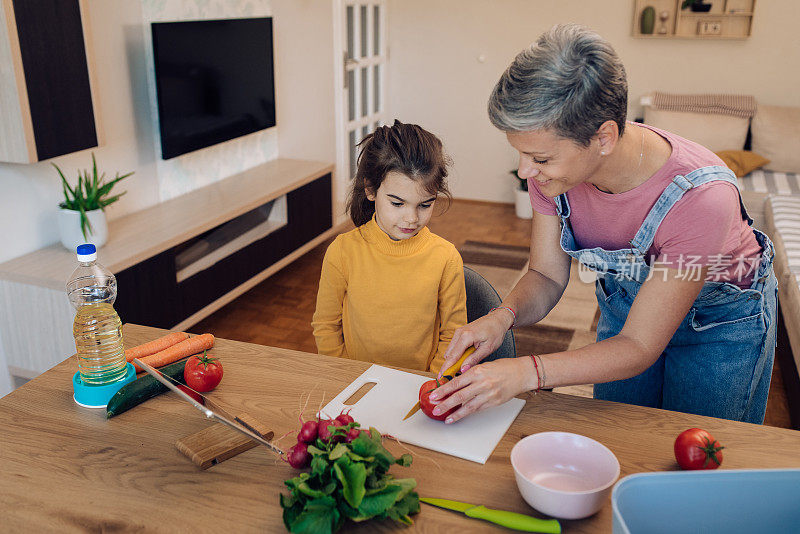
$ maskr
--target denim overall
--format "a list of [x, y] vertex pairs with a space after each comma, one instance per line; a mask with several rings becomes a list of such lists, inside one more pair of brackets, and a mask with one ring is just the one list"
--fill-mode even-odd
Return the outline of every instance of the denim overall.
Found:
[[[763, 251], [750, 288], [743, 289], [731, 283], [707, 281], [666, 348], [655, 363], [640, 375], [628, 379], [594, 385], [594, 398], [761, 424], [764, 417], [773, 363], [776, 339], [777, 283], [772, 266], [774, 250], [770, 239], [760, 231], [752, 229]], [[569, 255], [597, 274], [596, 295], [601, 314], [597, 328], [597, 342], [615, 336], [621, 331], [636, 295], [650, 272], [646, 257], [658, 228], [669, 211], [689, 189], [719, 179], [736, 185], [736, 178], [729, 169], [719, 166], [710, 166], [695, 170], [685, 176], [676, 175], [646, 217], [627, 249], [610, 251], [600, 248], [578, 249], [569, 221], [570, 209], [565, 193], [555, 198], [556, 209], [561, 222], [561, 247]], [[742, 217], [752, 224], [739, 196]]]

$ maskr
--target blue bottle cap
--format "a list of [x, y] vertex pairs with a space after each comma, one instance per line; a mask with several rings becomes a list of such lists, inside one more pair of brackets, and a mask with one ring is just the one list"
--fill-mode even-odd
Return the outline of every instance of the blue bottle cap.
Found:
[[96, 251], [96, 246], [90, 243], [88, 244], [84, 244], [78, 245], [77, 250], [77, 255], [78, 261], [83, 262], [87, 262], [96, 260], [97, 256]]

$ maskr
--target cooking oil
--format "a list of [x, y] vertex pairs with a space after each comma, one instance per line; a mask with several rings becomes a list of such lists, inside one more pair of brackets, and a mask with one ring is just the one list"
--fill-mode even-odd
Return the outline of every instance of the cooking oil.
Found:
[[116, 381], [124, 377], [126, 373], [126, 362], [122, 337], [122, 327], [121, 320], [111, 304], [106, 302], [94, 302], [84, 304], [78, 308], [73, 325], [73, 332], [75, 341], [80, 378], [85, 384], [100, 385]]

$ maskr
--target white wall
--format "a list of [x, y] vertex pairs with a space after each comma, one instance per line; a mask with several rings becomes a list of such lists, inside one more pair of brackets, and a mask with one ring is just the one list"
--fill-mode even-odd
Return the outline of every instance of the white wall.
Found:
[[282, 157], [334, 162], [336, 157], [334, 102], [333, 25], [332, 19], [333, 13], [330, 2], [319, 0], [271, 0], [275, 29], [276, 79], [280, 81], [276, 86], [277, 122], [279, 126], [278, 151]]
[[454, 197], [512, 203], [514, 182], [507, 172], [516, 167], [516, 157], [502, 134], [490, 125], [486, 112], [486, 101], [494, 85], [515, 55], [555, 23], [578, 22], [594, 28], [612, 43], [626, 65], [629, 84], [629, 118], [640, 116], [639, 97], [653, 90], [688, 93], [719, 92], [752, 94], [763, 104], [800, 106], [800, 49], [795, 28], [800, 17], [800, 3], [795, 0], [770, 0], [757, 2], [751, 38], [731, 41], [659, 40], [634, 39], [631, 35], [634, 0], [608, 0], [601, 2], [578, 0], [389, 0], [390, 42], [389, 98], [393, 115], [406, 122], [417, 122], [441, 136], [454, 161], [451, 184]]

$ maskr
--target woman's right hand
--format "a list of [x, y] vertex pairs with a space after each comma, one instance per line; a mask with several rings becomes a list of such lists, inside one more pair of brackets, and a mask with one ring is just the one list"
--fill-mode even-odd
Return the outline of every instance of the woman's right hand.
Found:
[[513, 323], [513, 317], [502, 310], [494, 310], [488, 314], [456, 330], [444, 356], [444, 362], [439, 371], [439, 379], [450, 366], [456, 363], [469, 346], [474, 346], [476, 350], [462, 363], [461, 372], [465, 372], [469, 367], [475, 365], [494, 352], [501, 344], [507, 331]]

